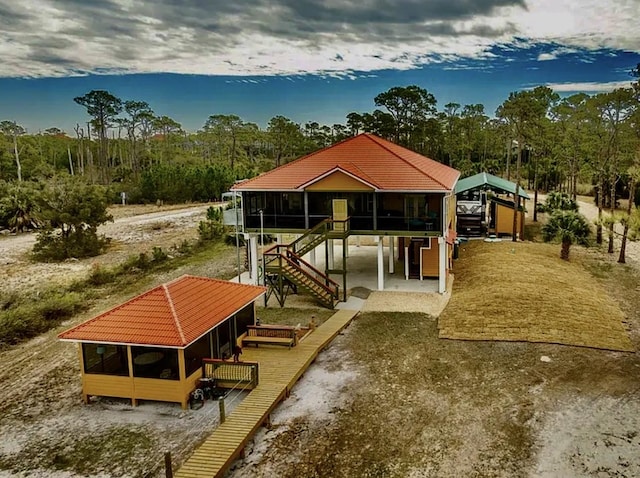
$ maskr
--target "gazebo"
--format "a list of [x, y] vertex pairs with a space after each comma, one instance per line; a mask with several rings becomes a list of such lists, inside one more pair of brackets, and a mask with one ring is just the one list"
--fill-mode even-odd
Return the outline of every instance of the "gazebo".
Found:
[[180, 403], [183, 408], [187, 407], [189, 395], [202, 375], [202, 358], [226, 358], [230, 356], [237, 341], [255, 321], [254, 302], [266, 292], [264, 287], [234, 283], [221, 280], [185, 275], [173, 281], [158, 286], [59, 335], [60, 340], [78, 343], [83, 399], [87, 404], [90, 396], [104, 396], [130, 399], [135, 407], [138, 400], [154, 400]]

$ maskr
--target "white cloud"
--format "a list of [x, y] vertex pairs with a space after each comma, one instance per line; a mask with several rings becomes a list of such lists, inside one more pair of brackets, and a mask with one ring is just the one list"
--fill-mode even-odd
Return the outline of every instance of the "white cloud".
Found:
[[158, 0], [143, 2], [128, 0], [104, 0], [100, 2], [81, 0], [0, 0], [0, 77], [66, 76], [93, 73], [161, 72], [245, 76], [318, 74], [341, 74], [348, 78], [353, 71], [369, 72], [387, 69], [410, 69], [433, 62], [455, 62], [461, 59], [488, 59], [495, 56], [490, 50], [494, 46], [510, 49], [528, 48], [539, 43], [553, 45], [553, 50], [538, 55], [539, 61], [552, 60], [562, 55], [606, 48], [640, 52], [640, 31], [637, 27], [638, 0], [438, 0], [424, 3], [413, 0], [396, 0], [392, 9], [387, 0], [248, 0], [241, 2], [190, 0]]
[[542, 53], [538, 55], [537, 60], [540, 61], [545, 61], [554, 60], [558, 58], [558, 57], [555, 53], [551, 52], [553, 53]]
[[607, 92], [619, 88], [626, 88], [630, 87], [631, 81], [597, 82], [584, 82], [562, 83], [550, 83], [545, 85], [557, 92], [585, 92], [589, 93], [594, 92]]

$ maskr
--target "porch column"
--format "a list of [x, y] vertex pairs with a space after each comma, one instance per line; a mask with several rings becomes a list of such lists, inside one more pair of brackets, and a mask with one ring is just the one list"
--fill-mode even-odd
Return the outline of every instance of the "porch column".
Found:
[[309, 212], [309, 206], [308, 193], [309, 192], [305, 191], [303, 196], [304, 202], [305, 225], [305, 229], [309, 229], [310, 227]]
[[249, 257], [250, 266], [249, 264], [250, 273], [250, 277], [254, 285], [258, 284], [258, 236], [252, 234], [249, 237], [250, 252]]
[[377, 195], [374, 191], [373, 196], [373, 231], [377, 230], [377, 209], [378, 211], [377, 203], [378, 197], [377, 199]]
[[333, 239], [329, 239], [327, 240], [328, 252], [328, 262], [327, 267], [330, 271], [334, 269], [334, 243]]
[[135, 395], [134, 378], [134, 373], [133, 360], [131, 346], [127, 344], [127, 358], [129, 371], [129, 375], [131, 387], [131, 401], [133, 407], [137, 406], [137, 400]]
[[407, 238], [404, 238], [404, 245], [405, 243], [404, 252], [404, 262], [405, 280], [409, 280], [409, 268], [410, 270], [409, 263], [409, 248], [410, 247], [406, 246], [407, 242]]
[[316, 248], [313, 248], [309, 253], [309, 261], [312, 266], [316, 267]]
[[395, 270], [395, 255], [394, 238], [393, 236], [389, 236], [389, 272], [390, 274], [394, 274]]
[[439, 260], [438, 264], [439, 272], [439, 293], [444, 294], [446, 291], [446, 266], [447, 256], [446, 251], [447, 245], [444, 237], [438, 237], [439, 255]]
[[381, 237], [377, 236], [378, 240], [377, 259], [378, 273], [378, 290], [384, 290], [384, 256], [383, 241]]
[[276, 243], [278, 244], [282, 244], [283, 239], [283, 235], [281, 234], [277, 234], [276, 237]]

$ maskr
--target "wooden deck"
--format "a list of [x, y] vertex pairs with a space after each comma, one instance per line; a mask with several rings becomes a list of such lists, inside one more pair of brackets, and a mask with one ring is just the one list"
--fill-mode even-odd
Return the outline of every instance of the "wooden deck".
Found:
[[340, 310], [291, 349], [277, 346], [244, 347], [242, 359], [259, 362], [259, 385], [249, 393], [226, 419], [184, 464], [175, 475], [178, 478], [208, 478], [221, 477], [227, 469], [242, 453], [247, 443], [262, 424], [268, 419], [269, 415], [284, 398], [321, 351], [348, 325], [358, 312], [349, 310]]

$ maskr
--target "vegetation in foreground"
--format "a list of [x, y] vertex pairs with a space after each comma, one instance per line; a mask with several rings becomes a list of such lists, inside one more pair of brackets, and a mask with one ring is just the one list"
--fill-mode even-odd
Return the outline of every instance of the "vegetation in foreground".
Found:
[[[113, 267], [104, 267], [96, 264], [86, 279], [77, 281], [63, 288], [58, 287], [23, 293], [14, 292], [8, 293], [0, 292], [0, 348], [16, 344], [34, 337], [51, 329], [80, 312], [89, 309], [98, 298], [116, 293], [121, 294], [144, 282], [150, 275], [177, 269], [189, 264], [196, 264], [226, 256], [235, 256], [235, 249], [218, 241], [201, 241], [194, 244], [186, 242], [167, 251], [155, 246], [150, 252], [132, 256], [125, 262]], [[226, 279], [233, 275], [227, 271], [222, 271], [229, 276], [219, 277]]]

